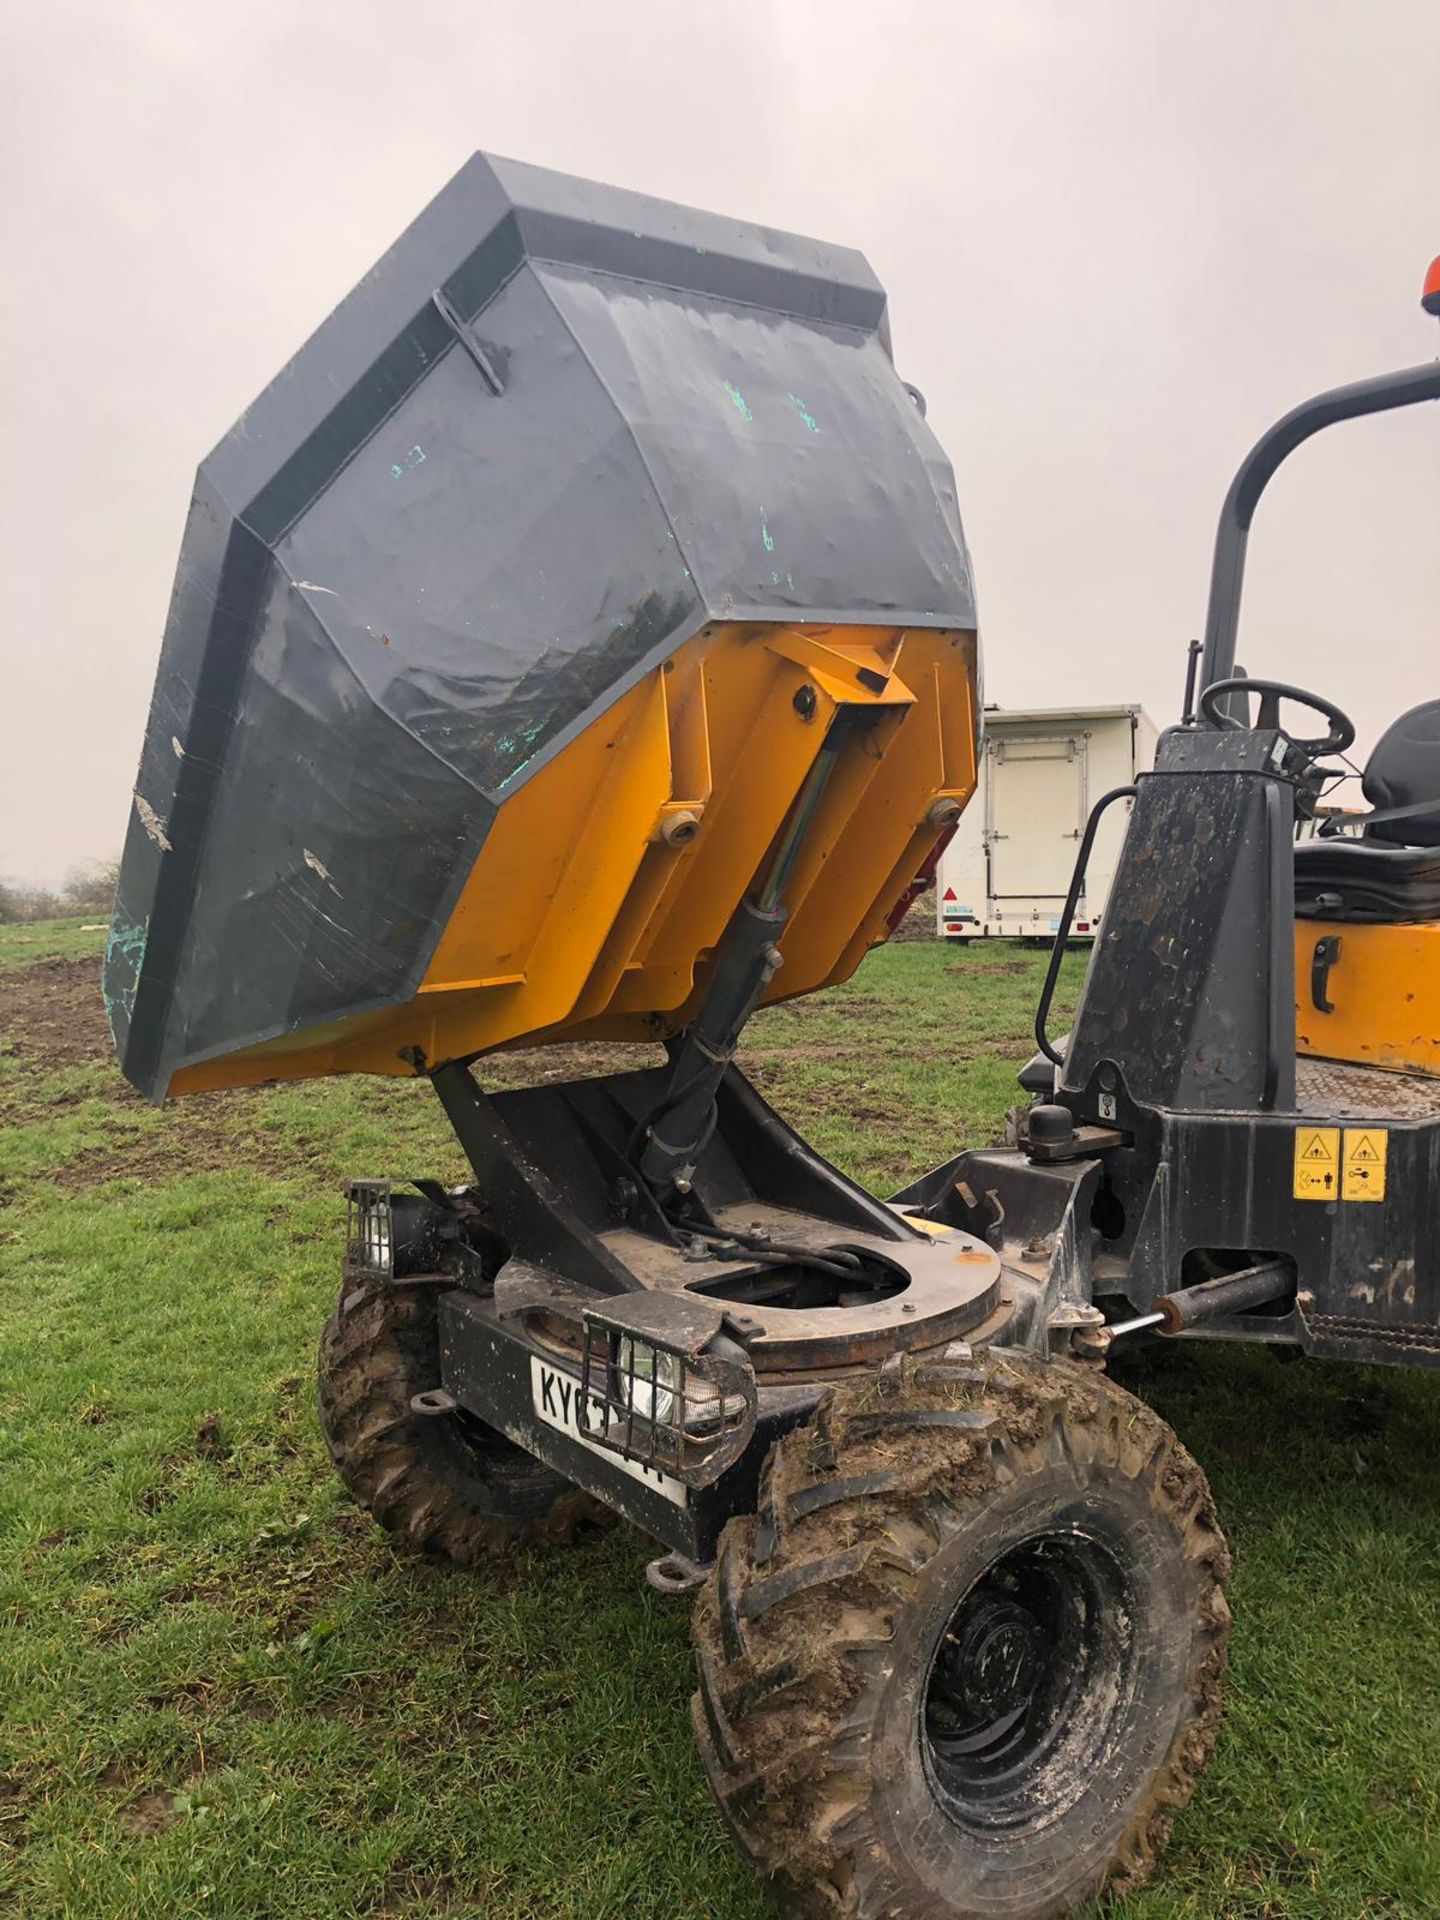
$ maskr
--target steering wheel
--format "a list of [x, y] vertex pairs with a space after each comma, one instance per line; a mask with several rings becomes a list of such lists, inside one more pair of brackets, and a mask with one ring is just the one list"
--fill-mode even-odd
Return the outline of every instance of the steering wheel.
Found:
[[1290, 684], [1265, 679], [1237, 677], [1210, 682], [1200, 696], [1199, 713], [1214, 726], [1224, 730], [1251, 730], [1251, 723], [1225, 710], [1219, 703], [1225, 696], [1235, 693], [1260, 693], [1261, 701], [1253, 730], [1280, 730], [1280, 701], [1291, 700], [1312, 710], [1329, 722], [1331, 732], [1319, 738], [1300, 738], [1289, 734], [1294, 745], [1312, 758], [1346, 751], [1354, 742], [1356, 731], [1353, 721], [1334, 703]]

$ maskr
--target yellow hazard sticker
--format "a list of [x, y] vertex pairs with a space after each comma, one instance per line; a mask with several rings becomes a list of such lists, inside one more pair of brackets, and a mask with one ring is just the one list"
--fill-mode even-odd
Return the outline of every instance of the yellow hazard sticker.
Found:
[[1342, 1198], [1348, 1201], [1381, 1201], [1385, 1197], [1388, 1133], [1386, 1129], [1370, 1127], [1363, 1129], [1346, 1128], [1344, 1136], [1342, 1182]]
[[1340, 1191], [1340, 1129], [1333, 1127], [1311, 1127], [1298, 1129], [1295, 1135], [1293, 1197], [1302, 1200], [1336, 1200]]

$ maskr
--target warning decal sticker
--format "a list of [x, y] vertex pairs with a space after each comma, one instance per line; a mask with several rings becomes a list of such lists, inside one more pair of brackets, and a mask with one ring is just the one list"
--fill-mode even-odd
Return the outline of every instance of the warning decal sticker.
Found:
[[1334, 1200], [1340, 1197], [1340, 1129], [1332, 1127], [1311, 1127], [1298, 1129], [1295, 1135], [1294, 1179], [1293, 1192], [1297, 1200]]
[[1385, 1196], [1388, 1131], [1372, 1127], [1363, 1129], [1346, 1128], [1344, 1139], [1342, 1197], [1348, 1201], [1381, 1201]]

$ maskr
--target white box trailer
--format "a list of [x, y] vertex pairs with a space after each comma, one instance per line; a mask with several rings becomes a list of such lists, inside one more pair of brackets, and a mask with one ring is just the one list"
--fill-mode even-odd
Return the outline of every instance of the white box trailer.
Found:
[[[1092, 805], [1107, 791], [1126, 785], [1153, 765], [1157, 729], [1138, 705], [1018, 711], [987, 708], [978, 787], [940, 861], [936, 878], [937, 930], [945, 938], [1022, 937], [1049, 939], [1058, 929], [1082, 833]], [[1092, 939], [1099, 928], [1130, 810], [1128, 800], [1110, 808], [1100, 824], [1071, 933], [1079, 939]]]

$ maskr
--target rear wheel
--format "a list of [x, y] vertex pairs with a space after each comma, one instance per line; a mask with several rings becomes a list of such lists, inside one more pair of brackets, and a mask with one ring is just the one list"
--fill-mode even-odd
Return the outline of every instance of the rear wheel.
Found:
[[995, 1354], [972, 1367], [922, 1369], [884, 1394], [873, 1384], [839, 1390], [811, 1428], [785, 1437], [770, 1457], [759, 1515], [731, 1522], [694, 1621], [700, 1683], [695, 1705], [696, 1734], [712, 1787], [739, 1842], [796, 1914], [925, 1920], [1033, 1920], [1068, 1912], [1106, 1883], [1132, 1885], [1143, 1879], [1214, 1745], [1229, 1616], [1222, 1591], [1229, 1560], [1202, 1472], [1156, 1415], [1107, 1380], [1076, 1368]]
[[440, 1385], [436, 1288], [400, 1285], [347, 1285], [321, 1337], [316, 1398], [322, 1430], [342, 1481], [381, 1526], [414, 1549], [473, 1566], [504, 1547], [524, 1542], [561, 1543], [612, 1518], [606, 1509], [494, 1429], [462, 1410], [421, 1415], [412, 1409], [412, 1397]]

